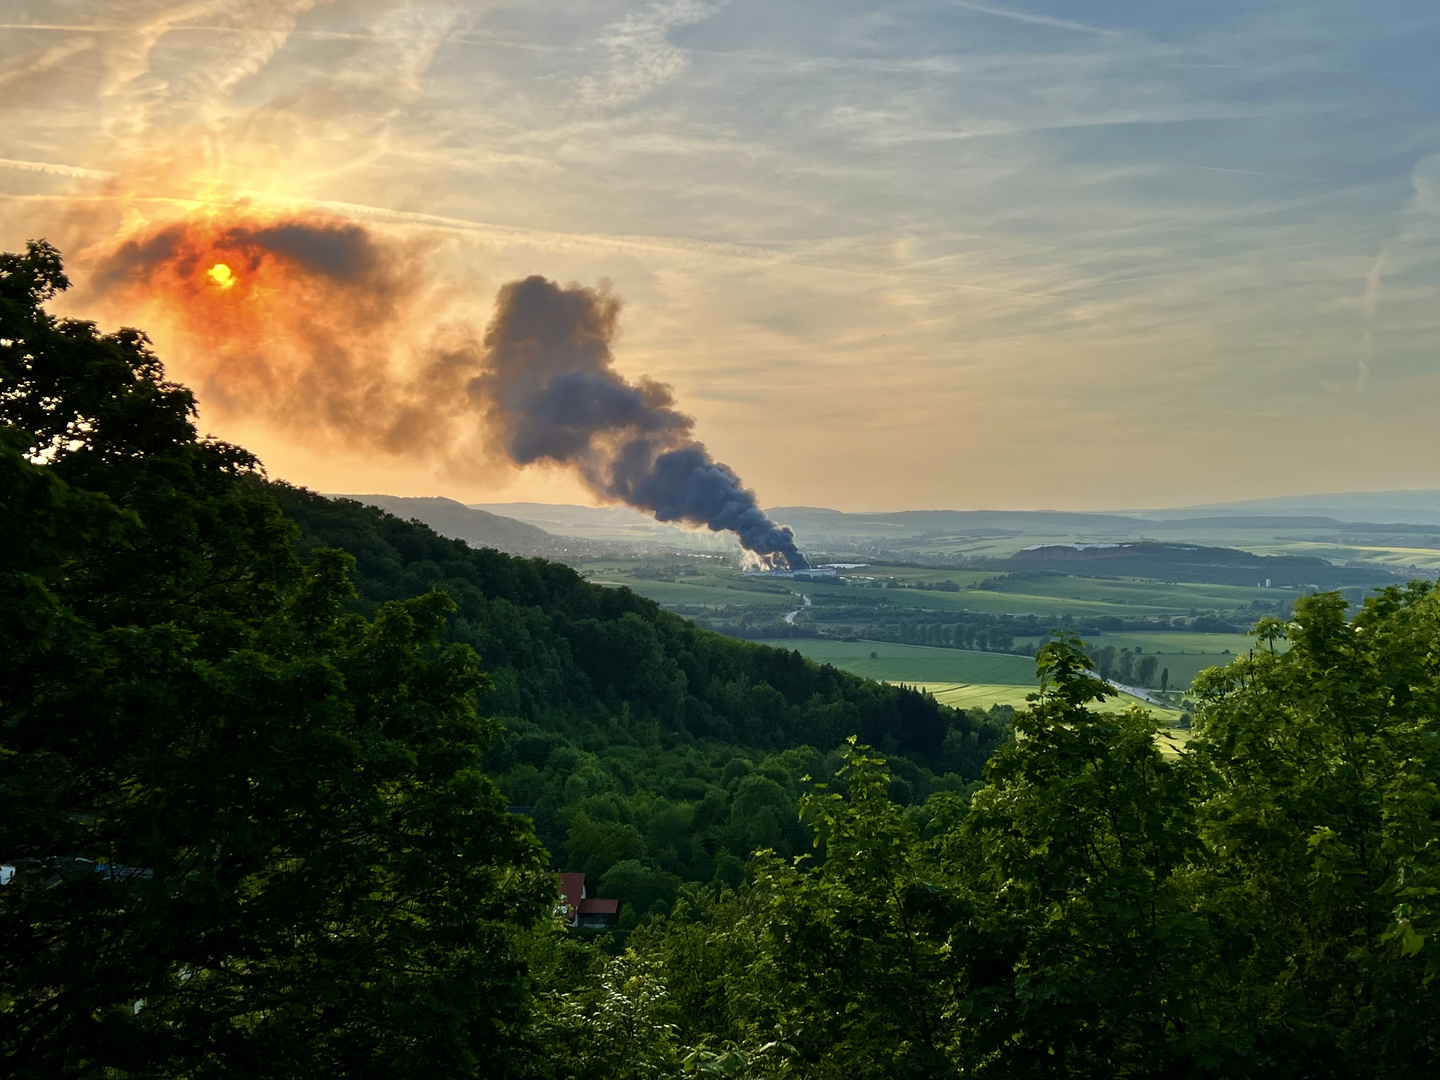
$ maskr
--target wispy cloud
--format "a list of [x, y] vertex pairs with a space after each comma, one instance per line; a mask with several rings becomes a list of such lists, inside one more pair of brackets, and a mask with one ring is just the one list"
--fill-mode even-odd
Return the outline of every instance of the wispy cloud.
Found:
[[679, 77], [689, 64], [686, 55], [668, 39], [671, 30], [705, 21], [721, 8], [723, 3], [706, 3], [699, 0], [668, 0], [662, 3], [654, 3], [606, 27], [599, 36], [599, 43], [608, 52], [608, 63], [600, 73], [585, 76], [579, 83], [580, 98], [588, 105], [604, 108], [613, 108], [638, 100], [657, 88]]
[[1202, 171], [1287, 179], [1326, 184], [1335, 184], [1335, 180], [1291, 174], [1211, 166], [1191, 165], [1182, 164], [1177, 167]]
[[[1384, 0], [1367, 12], [1311, 0], [1263, 0], [1237, 8], [878, 0], [783, 6], [755, 0], [543, 0], [491, 5], [453, 0], [68, 0], [63, 18], [40, 3], [14, 9], [54, 20], [0, 35], [6, 108], [0, 110], [0, 239], [10, 246], [43, 229], [75, 257], [81, 316], [85, 247], [132, 226], [244, 203], [311, 208], [429, 243], [437, 319], [484, 320], [499, 283], [529, 273], [592, 283], [607, 277], [626, 301], [619, 364], [673, 383], [717, 449], [774, 501], [847, 504], [1148, 502], [1161, 489], [1194, 502], [1251, 494], [1245, 433], [1261, 422], [1293, 451], [1274, 463], [1271, 487], [1339, 487], [1440, 455], [1440, 432], [1402, 419], [1440, 392], [1432, 345], [1440, 330], [1440, 169], [1430, 97], [1440, 63], [1413, 46], [1440, 26], [1433, 2]], [[234, 437], [254, 444], [279, 474], [342, 490], [375, 462], [337, 452], [331, 463], [303, 456], [257, 417]], [[995, 446], [1064, 445], [1077, 468], [1062, 474]], [[387, 472], [374, 488], [436, 490], [435, 476]], [[1342, 417], [1350, 442], [1320, 439]], [[457, 494], [487, 495], [483, 476]]]

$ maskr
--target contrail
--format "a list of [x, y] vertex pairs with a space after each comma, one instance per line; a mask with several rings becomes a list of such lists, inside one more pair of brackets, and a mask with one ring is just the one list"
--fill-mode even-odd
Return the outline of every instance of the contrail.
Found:
[[114, 179], [116, 174], [111, 172], [61, 164], [0, 158], [0, 167], [75, 178], [105, 180]]

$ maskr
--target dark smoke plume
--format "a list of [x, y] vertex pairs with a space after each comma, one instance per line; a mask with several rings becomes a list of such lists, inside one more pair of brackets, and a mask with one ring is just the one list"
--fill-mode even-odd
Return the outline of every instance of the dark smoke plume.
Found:
[[799, 570], [809, 565], [795, 546], [792, 529], [771, 522], [731, 468], [714, 460], [704, 445], [693, 437], [694, 419], [678, 411], [669, 387], [645, 378], [632, 385], [614, 369], [610, 343], [615, 333], [620, 303], [609, 291], [561, 286], [542, 277], [534, 276], [505, 285], [498, 294], [496, 313], [485, 334], [486, 370], [471, 386], [487, 405], [494, 431], [510, 457], [520, 465], [549, 461], [573, 466], [596, 495], [651, 512], [659, 520], [736, 533], [742, 545], [770, 565]]
[[660, 520], [736, 533], [742, 545], [770, 566], [807, 567], [789, 528], [772, 523], [730, 467], [716, 461], [693, 435], [693, 419], [677, 410], [669, 387], [644, 378], [634, 385], [615, 372], [610, 351], [621, 303], [608, 291], [561, 287], [537, 275], [502, 287], [482, 348], [471, 329], [452, 324], [437, 333], [419, 246], [399, 243], [353, 222], [317, 215], [268, 216], [258, 211], [240, 210], [161, 225], [114, 248], [95, 266], [90, 285], [126, 313], [168, 326], [206, 410], [263, 419], [324, 445], [364, 443], [395, 455], [442, 460], [451, 473], [474, 468], [485, 440], [475, 415], [477, 403], [489, 416], [488, 438], [519, 466], [548, 461], [573, 467], [597, 496], [651, 512]]

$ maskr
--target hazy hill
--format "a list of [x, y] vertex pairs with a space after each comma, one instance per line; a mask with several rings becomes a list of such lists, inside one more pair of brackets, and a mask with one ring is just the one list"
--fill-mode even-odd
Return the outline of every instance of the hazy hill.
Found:
[[1323, 558], [1291, 555], [1261, 556], [1234, 549], [1158, 543], [1139, 543], [1112, 545], [1053, 545], [1021, 550], [1009, 560], [1025, 570], [1049, 570], [1073, 575], [1090, 576], [1151, 578], [1157, 580], [1221, 584], [1328, 589], [1393, 583], [1395, 575], [1378, 567], [1335, 566]]
[[330, 497], [351, 499], [378, 508], [403, 520], [418, 520], [443, 536], [464, 541], [472, 547], [493, 549], [512, 554], [535, 554], [553, 547], [559, 538], [532, 524], [467, 506], [457, 501], [441, 497], [403, 497], [379, 494], [330, 495]]
[[776, 520], [792, 526], [802, 538], [807, 534], [822, 536], [852, 536], [876, 539], [901, 538], [940, 533], [979, 535], [991, 530], [1023, 531], [1040, 527], [1075, 529], [1134, 529], [1134, 520], [1120, 515], [1043, 511], [954, 510], [915, 510], [869, 513], [848, 513], [826, 508], [800, 506], [773, 507], [766, 511]]
[[732, 537], [703, 530], [688, 529], [658, 521], [650, 515], [622, 506], [591, 507], [573, 504], [552, 504], [527, 502], [470, 504], [470, 508], [519, 520], [554, 533], [602, 543], [623, 543], [652, 544], [709, 551], [739, 550]]
[[1430, 524], [1440, 523], [1440, 490], [1408, 490], [1410, 491], [1346, 492], [1285, 496], [1166, 509], [1134, 511], [1137, 515], [1152, 518], [1198, 517], [1222, 515], [1268, 515], [1329, 517], [1351, 522]]

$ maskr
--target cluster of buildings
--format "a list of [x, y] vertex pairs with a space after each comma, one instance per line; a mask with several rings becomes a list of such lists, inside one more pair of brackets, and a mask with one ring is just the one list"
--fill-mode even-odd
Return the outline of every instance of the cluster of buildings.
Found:
[[571, 927], [586, 929], [603, 929], [614, 926], [618, 920], [619, 900], [588, 897], [584, 873], [559, 873], [562, 902], [555, 912]]

